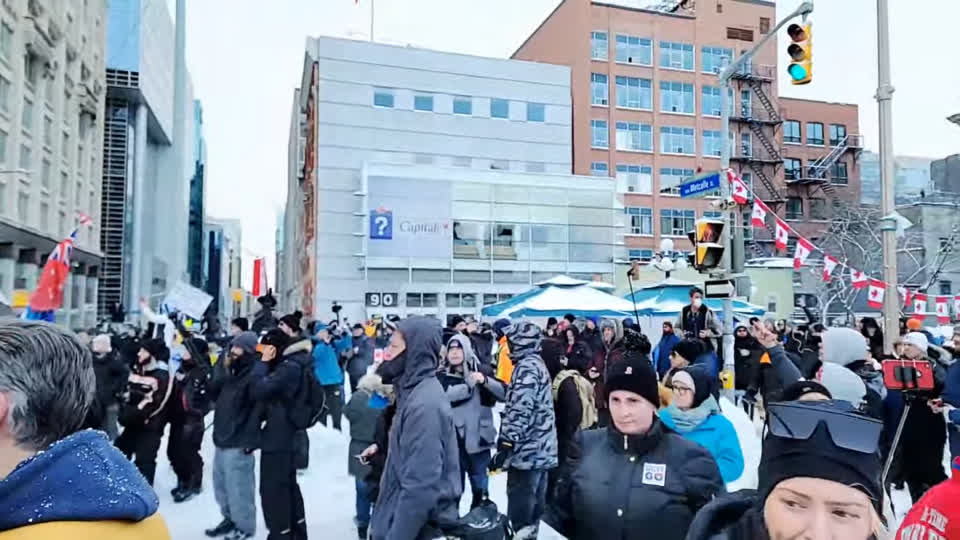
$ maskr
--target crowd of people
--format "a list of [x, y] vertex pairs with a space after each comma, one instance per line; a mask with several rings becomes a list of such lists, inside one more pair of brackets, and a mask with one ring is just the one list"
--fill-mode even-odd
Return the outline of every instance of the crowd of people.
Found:
[[[721, 396], [720, 319], [705, 306], [696, 287], [677, 321], [667, 323], [655, 348], [634, 319], [550, 318], [542, 328], [531, 321], [500, 320], [490, 324], [455, 317], [445, 329], [432, 317], [391, 318], [350, 326], [339, 320], [305, 322], [299, 311], [274, 318], [267, 303], [250, 331], [247, 319], [232, 320], [229, 338], [217, 339], [195, 334], [174, 318], [155, 318], [143, 335], [73, 334], [42, 323], [0, 320], [0, 532], [15, 529], [33, 537], [168, 538], [152, 487], [163, 436], [167, 432], [167, 456], [178, 481], [171, 495], [175, 504], [191, 500], [203, 489], [202, 443], [212, 411], [213, 491], [223, 519], [204, 533], [233, 540], [256, 536], [257, 490], [255, 453], [259, 453], [259, 500], [270, 539], [307, 539], [307, 521], [297, 472], [309, 467], [309, 429], [317, 424], [339, 431], [346, 416], [350, 440], [347, 470], [354, 479], [356, 535], [363, 540], [425, 540], [443, 537], [537, 539], [542, 521], [570, 540], [605, 538], [682, 540], [807, 538], [882, 539], [888, 527], [884, 504], [893, 488], [906, 488], [923, 513], [911, 512], [903, 526], [912, 531], [940, 530], [929, 517], [951, 499], [942, 463], [945, 445], [960, 455], [960, 331], [945, 345], [909, 321], [892, 355], [884, 354], [882, 328], [867, 318], [855, 329], [752, 320], [735, 328], [735, 404]], [[745, 471], [743, 444], [728, 415], [738, 407], [765, 421], [757, 488], [726, 493]], [[922, 367], [934, 374], [930, 387], [890, 389], [883, 361]], [[489, 477], [506, 473], [507, 505], [502, 516], [490, 497]], [[468, 495], [470, 514], [458, 513], [463, 496]]]

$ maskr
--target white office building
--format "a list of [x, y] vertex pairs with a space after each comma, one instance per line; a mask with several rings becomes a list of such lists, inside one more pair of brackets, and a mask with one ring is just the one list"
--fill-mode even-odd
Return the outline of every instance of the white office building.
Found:
[[93, 218], [94, 226], [80, 228], [72, 253], [72, 269], [65, 288], [63, 308], [56, 314], [57, 323], [77, 327], [95, 323], [99, 268], [101, 264], [100, 227], [101, 163], [104, 120], [104, 47], [106, 23], [106, 0], [67, 2], [54, 0], [4, 1], [0, 14], [0, 295], [10, 298], [16, 307], [23, 307], [35, 286], [43, 265], [54, 246], [72, 232], [82, 213]]

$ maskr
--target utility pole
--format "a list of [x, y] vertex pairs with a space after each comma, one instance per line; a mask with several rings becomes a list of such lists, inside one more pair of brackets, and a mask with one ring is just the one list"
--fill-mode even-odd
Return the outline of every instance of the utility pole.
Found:
[[[782, 20], [763, 37], [756, 45], [728, 64], [719, 75], [719, 81], [721, 97], [721, 131], [723, 139], [721, 147], [721, 195], [725, 201], [731, 194], [729, 182], [723, 181], [730, 166], [730, 80], [735, 73], [745, 65], [751, 64], [753, 56], [791, 20], [799, 16], [805, 17], [814, 10], [813, 0], [802, 2], [797, 9]], [[735, 208], [727, 212], [727, 223], [723, 230], [725, 238], [724, 263], [728, 278], [743, 273], [743, 238], [740, 231], [735, 230], [738, 210]], [[734, 355], [733, 316], [732, 297], [724, 298], [723, 333], [723, 352], [724, 364], [723, 369], [730, 382], [724, 386], [724, 395], [732, 402], [734, 401], [733, 378], [735, 370]]]
[[[878, 87], [875, 97], [878, 103], [879, 125], [879, 152], [882, 187], [882, 212], [884, 219], [881, 225], [883, 252], [883, 281], [894, 286], [898, 281], [896, 250], [897, 243], [896, 230], [896, 221], [892, 216], [895, 210], [893, 142], [892, 137], [892, 97], [894, 90], [891, 80], [888, 0], [877, 0], [878, 70]], [[883, 308], [884, 322], [885, 352], [892, 352], [894, 342], [897, 336], [895, 332], [899, 327], [899, 297], [895, 294], [885, 294]]]

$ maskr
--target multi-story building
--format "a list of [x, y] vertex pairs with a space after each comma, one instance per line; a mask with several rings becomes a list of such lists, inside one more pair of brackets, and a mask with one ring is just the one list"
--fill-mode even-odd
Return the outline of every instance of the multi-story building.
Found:
[[[775, 3], [763, 0], [722, 0], [696, 3], [691, 1], [661, 2], [657, 8], [641, 7], [654, 3], [634, 0], [563, 0], [514, 54], [512, 58], [547, 62], [570, 66], [572, 74], [574, 173], [615, 177], [629, 220], [625, 223], [624, 240], [631, 258], [649, 258], [663, 238], [674, 238], [681, 249], [690, 245], [685, 236], [697, 218], [715, 216], [708, 200], [680, 199], [678, 185], [698, 172], [719, 169], [722, 144], [731, 144], [731, 167], [739, 172], [762, 200], [784, 217], [788, 199], [810, 197], [809, 183], [785, 182], [782, 128], [785, 113], [795, 109], [813, 122], [846, 123], [854, 134], [855, 119], [832, 120], [832, 105], [782, 105], [777, 93], [777, 54], [775, 40], [757, 52], [752, 62], [732, 77], [730, 98], [731, 126], [728, 142], [721, 132], [721, 95], [717, 75], [726, 64], [769, 32], [776, 19]], [[828, 174], [835, 153], [824, 145], [823, 160], [808, 163], [818, 175]], [[770, 238], [762, 232], [755, 235], [748, 229], [748, 236], [759, 241]], [[755, 242], [758, 252], [769, 249]]]
[[234, 292], [242, 289], [242, 225], [239, 220], [208, 218], [204, 225], [203, 266], [208, 277], [204, 288], [212, 297], [213, 314], [223, 326], [232, 318], [244, 313], [241, 305], [243, 301], [238, 302], [235, 298]]
[[300, 182], [303, 176], [306, 148], [306, 113], [300, 112], [300, 89], [295, 89], [293, 98], [288, 140], [288, 171], [286, 201], [283, 213], [283, 233], [279, 241], [283, 248], [277, 250], [276, 262], [277, 280], [273, 287], [275, 297], [281, 310], [292, 311], [294, 307], [301, 306], [300, 296], [305, 280], [298, 276], [301, 254], [297, 248], [306, 245], [304, 241], [303, 218], [304, 193], [300, 186]]
[[[894, 156], [895, 183], [895, 196], [897, 204], [903, 204], [919, 197], [922, 191], [932, 192], [937, 190], [948, 191], [946, 183], [942, 182], [938, 186], [933, 176], [941, 176], [933, 171], [943, 171], [939, 167], [950, 159], [936, 160], [931, 158], [907, 156]], [[861, 157], [860, 169], [861, 183], [861, 203], [871, 205], [880, 205], [882, 199], [879, 154], [871, 151], [864, 151]], [[960, 193], [960, 180], [958, 182], [958, 188], [954, 193]], [[943, 179], [947, 178], [944, 173]], [[956, 177], [960, 179], [960, 174]]]
[[116, 304], [135, 305], [144, 297], [157, 304], [176, 280], [189, 281], [187, 261], [190, 187], [196, 172], [193, 119], [195, 112], [190, 81], [183, 63], [185, 40], [182, 0], [177, 1], [179, 25], [171, 19], [166, 0], [116, 0], [110, 2], [108, 15], [106, 128], [104, 138], [104, 156], [101, 242], [104, 254], [98, 309], [104, 315]]
[[4, 3], [0, 13], [0, 293], [12, 299], [16, 307], [23, 307], [52, 248], [72, 231], [82, 213], [93, 218], [93, 227], [80, 227], [71, 258], [73, 262], [62, 309], [55, 315], [58, 323], [78, 327], [94, 324], [99, 270], [101, 264], [100, 217], [101, 162], [104, 120], [104, 43], [106, 31], [106, 1], [66, 2], [59, 0], [26, 0]]
[[203, 232], [205, 217], [206, 184], [205, 180], [206, 158], [206, 146], [203, 131], [203, 110], [200, 100], [195, 100], [193, 113], [194, 171], [190, 183], [188, 243], [187, 265], [191, 285], [198, 288], [202, 288], [206, 278], [203, 271]]
[[[530, 274], [513, 269], [518, 260], [477, 260], [476, 256], [451, 270], [451, 256], [435, 258], [447, 272], [433, 273], [434, 267], [404, 266], [373, 267], [374, 261], [364, 252], [370, 216], [363, 201], [376, 199], [377, 193], [363, 193], [361, 170], [366, 162], [416, 164], [424, 171], [410, 174], [427, 177], [439, 167], [451, 167], [445, 176], [483, 179], [494, 169], [522, 184], [568, 186], [577, 182], [568, 177], [571, 167], [570, 69], [562, 66], [463, 55], [414, 48], [322, 37], [308, 40], [302, 78], [290, 130], [290, 173], [285, 247], [298, 258], [289, 284], [282, 284], [285, 298], [294, 298], [307, 317], [330, 318], [332, 301], [340, 302], [351, 319], [363, 318], [369, 283], [388, 273], [411, 284], [443, 277], [448, 285], [462, 276], [455, 271], [479, 264], [489, 264], [485, 272], [461, 274], [487, 285], [500, 283], [515, 288], [530, 281]], [[513, 209], [521, 216], [498, 210], [486, 218], [498, 221], [547, 219], [526, 214], [531, 206], [530, 191], [522, 191], [524, 204]], [[528, 239], [522, 229], [486, 227], [491, 242], [506, 242], [500, 236]], [[438, 211], [450, 212], [450, 201], [463, 196], [454, 190]], [[400, 185], [422, 185], [412, 181]]]

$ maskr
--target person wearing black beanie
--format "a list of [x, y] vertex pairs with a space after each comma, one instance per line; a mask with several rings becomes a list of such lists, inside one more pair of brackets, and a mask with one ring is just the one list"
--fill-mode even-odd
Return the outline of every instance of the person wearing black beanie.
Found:
[[683, 540], [696, 512], [724, 489], [717, 465], [706, 449], [665, 427], [656, 414], [659, 403], [657, 376], [650, 361], [639, 354], [628, 354], [623, 360], [610, 367], [606, 387], [611, 423], [607, 428], [580, 432], [576, 437], [577, 458], [561, 464], [561, 476], [545, 520], [564, 537], [573, 540], [589, 540], [601, 538]]
[[882, 466], [878, 446], [882, 423], [860, 413], [847, 402], [839, 400], [772, 403], [768, 408], [769, 431], [763, 443], [757, 491], [741, 491], [714, 500], [698, 514], [689, 532], [688, 540], [707, 540], [718, 538], [733, 540], [762, 540], [786, 538], [872, 540], [885, 536], [884, 526], [880, 518], [884, 493], [881, 481]]
[[301, 324], [302, 313], [298, 311], [282, 316], [279, 321], [278, 327], [291, 338], [299, 336], [302, 333]]

